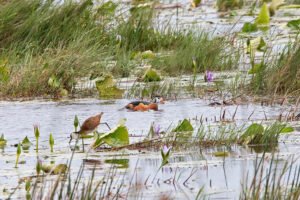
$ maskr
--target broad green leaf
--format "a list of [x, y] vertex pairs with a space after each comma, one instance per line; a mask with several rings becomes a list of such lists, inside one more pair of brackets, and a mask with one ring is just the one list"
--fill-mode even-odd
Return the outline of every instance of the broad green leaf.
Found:
[[155, 57], [155, 54], [150, 50], [142, 52], [141, 56], [142, 56], [143, 59], [151, 59]]
[[248, 33], [249, 32], [254, 32], [258, 30], [258, 28], [256, 24], [253, 24], [249, 22], [246, 22], [243, 27], [242, 30], [242, 32]]
[[293, 29], [299, 30], [300, 28], [300, 19], [296, 19], [298, 20], [292, 20], [287, 23], [287, 26]]
[[190, 120], [185, 119], [172, 131], [176, 132], [191, 131], [195, 130], [194, 129], [190, 122], [188, 121]]
[[245, 144], [251, 143], [250, 142], [255, 136], [260, 135], [264, 132], [264, 128], [261, 124], [253, 123], [253, 124], [249, 126], [245, 132], [240, 138], [241, 142]]
[[98, 137], [91, 145], [92, 148], [96, 148], [105, 143], [112, 147], [118, 147], [122, 146], [127, 145], [129, 144], [129, 140], [128, 131], [126, 127], [125, 126], [126, 119], [125, 118], [121, 120], [120, 120], [117, 125], [116, 127], [104, 134]]
[[28, 147], [32, 145], [33, 145], [29, 140], [27, 136], [23, 139], [22, 144], [23, 147]]
[[142, 79], [144, 82], [148, 82], [159, 81], [161, 80], [160, 76], [150, 67], [149, 67], [143, 76]]
[[257, 25], [269, 25], [270, 21], [269, 11], [266, 3], [265, 2], [261, 8], [261, 10], [258, 17], [256, 18], [255, 23]]
[[286, 127], [282, 129], [280, 133], [285, 133], [294, 132], [294, 129], [291, 127]]
[[101, 77], [100, 77], [98, 81], [96, 81], [96, 86], [98, 91], [100, 95], [100, 98], [106, 98], [104, 99], [111, 98], [121, 98], [123, 93], [125, 91], [118, 88], [117, 88], [116, 84], [113, 78], [113, 76], [109, 75], [105, 75]]

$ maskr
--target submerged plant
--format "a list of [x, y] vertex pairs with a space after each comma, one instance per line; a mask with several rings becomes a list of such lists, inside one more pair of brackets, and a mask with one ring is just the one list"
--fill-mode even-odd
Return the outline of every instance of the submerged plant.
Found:
[[21, 154], [21, 145], [22, 144], [18, 143], [17, 150], [17, 157], [16, 161], [15, 168], [17, 168], [17, 166], [20, 154]]
[[40, 134], [39, 127], [38, 125], [34, 125], [34, 132], [36, 139], [36, 152], [38, 152], [38, 142]]
[[51, 152], [53, 152], [54, 139], [52, 133], [50, 133], [49, 139], [49, 143], [51, 148]]

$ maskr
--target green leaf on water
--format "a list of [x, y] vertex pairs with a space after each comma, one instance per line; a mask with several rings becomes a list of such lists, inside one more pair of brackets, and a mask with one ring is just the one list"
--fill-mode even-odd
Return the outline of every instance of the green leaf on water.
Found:
[[22, 144], [23, 148], [24, 146], [27, 147], [33, 145], [29, 140], [27, 136], [23, 139]]
[[300, 29], [300, 19], [296, 19], [298, 20], [292, 20], [287, 23], [287, 26], [290, 28], [298, 30]]
[[98, 137], [91, 145], [92, 148], [96, 148], [100, 146], [104, 143], [105, 143], [112, 147], [118, 147], [122, 146], [127, 145], [129, 144], [129, 140], [128, 131], [126, 127], [125, 126], [126, 119], [124, 118], [118, 122], [117, 126], [106, 133]]
[[256, 24], [253, 24], [249, 22], [246, 22], [243, 27], [242, 30], [242, 32], [248, 33], [249, 32], [254, 32], [258, 30], [258, 28]]
[[185, 119], [172, 131], [176, 132], [191, 131], [195, 130], [194, 129], [189, 120]]
[[249, 126], [245, 132], [240, 138], [241, 142], [245, 144], [251, 143], [250, 142], [255, 136], [260, 135], [264, 132], [264, 128], [261, 124], [253, 123], [253, 124]]
[[216, 157], [228, 157], [229, 153], [228, 155], [228, 152], [216, 152], [212, 154]]
[[149, 82], [160, 81], [161, 79], [159, 75], [150, 67], [149, 67], [143, 76], [142, 79], [144, 82]]
[[261, 10], [258, 17], [256, 18], [255, 23], [257, 25], [269, 25], [270, 21], [269, 11], [266, 3], [265, 2], [261, 8]]
[[117, 88], [116, 84], [113, 78], [113, 76], [107, 74], [99, 78], [97, 82], [96, 80], [96, 86], [101, 98], [107, 99], [108, 98], [121, 98], [123, 93], [125, 91], [118, 88]]
[[0, 138], [0, 145], [5, 145], [7, 142], [8, 141], [4, 139], [4, 135], [3, 132]]
[[285, 133], [294, 132], [294, 129], [291, 127], [287, 127], [283, 128], [280, 132], [281, 133]]

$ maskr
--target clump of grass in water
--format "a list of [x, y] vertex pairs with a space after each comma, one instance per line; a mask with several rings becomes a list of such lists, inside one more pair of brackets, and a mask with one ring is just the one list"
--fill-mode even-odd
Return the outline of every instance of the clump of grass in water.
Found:
[[[272, 157], [267, 157], [264, 153], [261, 158], [256, 158], [255, 162], [254, 171], [254, 176], [249, 183], [249, 176], [243, 181], [242, 186], [242, 190], [240, 194], [240, 199], [254, 199], [252, 200], [265, 199], [267, 200], [272, 199], [300, 199], [300, 185], [299, 181], [300, 173], [300, 165], [295, 166], [295, 161], [292, 157], [290, 160], [292, 161], [281, 161], [272, 154]], [[266, 162], [270, 163], [266, 166]]]
[[282, 52], [279, 57], [275, 57], [274, 59], [267, 61], [266, 57], [267, 58], [270, 54], [270, 52], [265, 52], [264, 57], [259, 66], [258, 70], [253, 75], [253, 77], [250, 83], [250, 87], [254, 93], [264, 94], [268, 93], [269, 94], [299, 94], [300, 88], [300, 65], [299, 67], [300, 59], [300, 52], [299, 39], [296, 39], [294, 43], [290, 43]]
[[19, 142], [17, 148], [17, 154], [16, 152], [17, 156], [16, 163], [15, 165], [15, 168], [17, 168], [18, 161], [21, 153], [21, 145]]

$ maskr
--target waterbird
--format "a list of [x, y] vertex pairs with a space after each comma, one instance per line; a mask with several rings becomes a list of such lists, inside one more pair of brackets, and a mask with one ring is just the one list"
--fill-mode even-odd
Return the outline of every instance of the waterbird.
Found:
[[164, 104], [164, 100], [160, 96], [156, 96], [153, 102], [144, 101], [138, 100], [140, 101], [135, 101], [131, 102], [124, 107], [126, 108], [135, 111], [141, 111], [152, 110], [150, 109], [157, 111], [158, 109], [158, 103]]
[[[70, 135], [70, 138], [69, 145], [74, 137], [74, 139], [79, 139], [80, 137], [81, 136], [86, 135], [93, 132], [97, 130], [97, 129], [100, 124], [104, 124], [110, 129], [111, 129], [109, 125], [105, 122], [104, 123], [100, 123], [101, 118], [103, 114], [103, 112], [100, 113], [100, 114], [90, 117], [84, 121], [84, 123], [80, 126], [80, 130], [76, 132], [72, 132]], [[84, 142], [82, 137], [82, 142], [83, 152], [84, 150]]]

